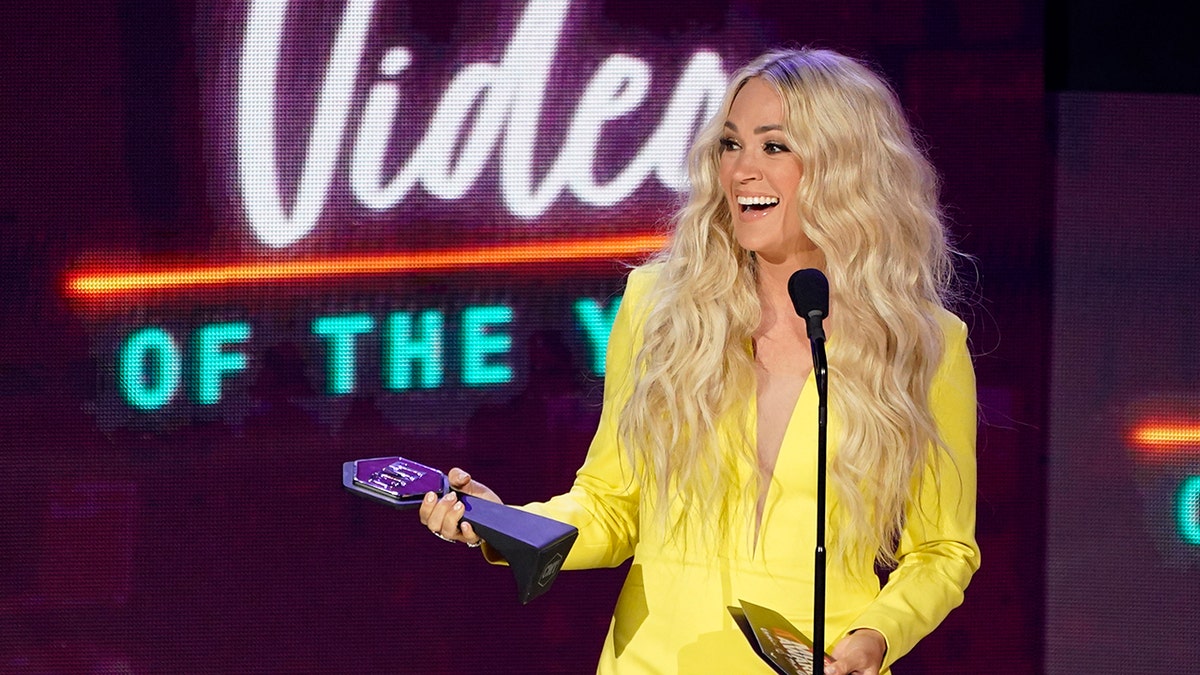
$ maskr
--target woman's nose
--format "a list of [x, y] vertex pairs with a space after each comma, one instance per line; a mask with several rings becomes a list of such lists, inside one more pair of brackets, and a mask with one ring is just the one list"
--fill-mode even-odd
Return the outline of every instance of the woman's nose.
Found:
[[732, 175], [735, 181], [742, 182], [759, 179], [762, 177], [761, 165], [758, 159], [753, 154], [744, 152], [739, 154], [734, 164]]

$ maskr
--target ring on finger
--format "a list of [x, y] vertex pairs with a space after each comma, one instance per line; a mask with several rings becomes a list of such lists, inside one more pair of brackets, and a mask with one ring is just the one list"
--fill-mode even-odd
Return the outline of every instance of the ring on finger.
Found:
[[476, 548], [482, 545], [483, 541], [482, 539], [478, 539], [474, 542], [467, 542], [467, 545], [472, 548]]
[[439, 532], [433, 530], [433, 534], [440, 539], [444, 541], [453, 543], [453, 540], [443, 535]]

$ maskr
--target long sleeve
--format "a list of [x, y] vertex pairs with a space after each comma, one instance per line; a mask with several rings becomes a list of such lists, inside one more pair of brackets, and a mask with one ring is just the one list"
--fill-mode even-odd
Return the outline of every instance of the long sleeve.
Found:
[[964, 590], [980, 563], [980, 552], [975, 539], [976, 500], [976, 394], [974, 373], [966, 345], [966, 329], [960, 320], [952, 319], [953, 325], [946, 327], [946, 352], [931, 390], [931, 404], [940, 433], [949, 453], [937, 453], [937, 473], [931, 468], [923, 475], [920, 498], [909, 511], [898, 547], [898, 563], [878, 596], [852, 625], [881, 631], [888, 643], [885, 668], [912, 649], [919, 640], [933, 630], [963, 599]]
[[618, 417], [630, 394], [647, 289], [655, 277], [646, 270], [637, 270], [630, 275], [608, 342], [603, 407], [597, 431], [584, 461], [569, 492], [544, 502], [525, 505], [526, 510], [574, 525], [581, 532], [564, 565], [564, 569], [576, 569], [617, 566], [632, 555], [639, 533], [639, 487], [625, 452], [618, 439]]

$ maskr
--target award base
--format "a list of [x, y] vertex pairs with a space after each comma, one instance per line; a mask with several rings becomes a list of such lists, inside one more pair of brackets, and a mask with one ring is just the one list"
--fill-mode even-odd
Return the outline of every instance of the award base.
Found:
[[[463, 520], [471, 524], [477, 534], [504, 557], [513, 572], [517, 583], [519, 600], [523, 605], [548, 590], [578, 535], [578, 530], [573, 526], [504, 505], [477, 498], [455, 491], [464, 507]], [[437, 470], [401, 457], [385, 457], [351, 461], [343, 464], [343, 486], [350, 492], [397, 509], [409, 509], [419, 507], [425, 493], [432, 492], [441, 496], [450, 491], [448, 478]]]

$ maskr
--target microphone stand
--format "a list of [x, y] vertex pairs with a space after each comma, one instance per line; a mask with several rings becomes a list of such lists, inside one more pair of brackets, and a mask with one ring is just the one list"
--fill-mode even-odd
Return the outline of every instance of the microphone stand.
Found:
[[799, 269], [788, 278], [788, 292], [797, 315], [805, 318], [807, 335], [811, 344], [813, 372], [818, 393], [818, 424], [815, 547], [812, 672], [817, 673], [818, 658], [823, 668], [825, 654], [826, 534], [827, 412], [828, 367], [825, 346], [826, 338], [822, 321], [829, 315], [829, 286], [827, 278], [819, 269]]
[[[816, 540], [814, 573], [813, 646], [813, 673], [819, 673], [818, 663], [824, 666], [824, 643], [826, 560], [825, 538], [826, 512], [827, 430], [827, 389], [828, 373], [824, 333], [819, 312], [812, 312], [808, 318], [814, 375], [818, 393], [817, 491], [816, 498]], [[814, 332], [813, 323], [817, 326]]]

